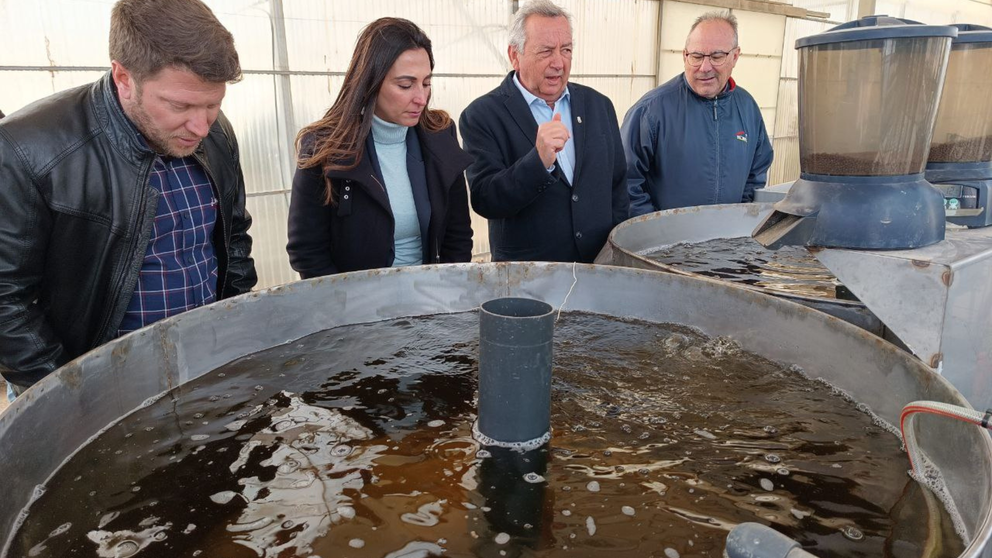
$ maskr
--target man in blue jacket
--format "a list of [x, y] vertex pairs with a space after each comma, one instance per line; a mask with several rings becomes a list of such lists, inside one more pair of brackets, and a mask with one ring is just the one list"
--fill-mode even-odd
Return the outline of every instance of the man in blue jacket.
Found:
[[625, 176], [626, 165], [613, 102], [591, 88], [568, 82], [572, 51], [571, 23], [568, 14], [548, 0], [533, 0], [520, 9], [511, 29], [508, 53], [514, 69], [496, 89], [474, 101], [462, 114], [459, 125], [466, 150], [476, 161], [466, 169], [474, 211], [488, 219], [492, 261], [541, 261], [592, 262], [606, 241], [611, 228], [628, 217], [628, 199]]
[[690, 30], [683, 53], [685, 72], [644, 95], [626, 114], [621, 131], [627, 163], [627, 178], [631, 217], [665, 209], [701, 205], [748, 202], [753, 200], [754, 190], [765, 185], [774, 153], [758, 107], [751, 95], [735, 83], [731, 74], [740, 54], [736, 19], [732, 14], [708, 13], [698, 18]]

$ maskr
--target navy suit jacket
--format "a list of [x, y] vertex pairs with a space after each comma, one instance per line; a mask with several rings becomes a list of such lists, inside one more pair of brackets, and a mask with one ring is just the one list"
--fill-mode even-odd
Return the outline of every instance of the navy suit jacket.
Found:
[[493, 261], [569, 261], [592, 262], [605, 243], [611, 229], [627, 218], [629, 200], [626, 185], [626, 163], [615, 109], [608, 98], [592, 89], [575, 83], [569, 83], [573, 136], [575, 144], [576, 162], [571, 187], [560, 172], [548, 173], [535, 148], [538, 126], [522, 95], [513, 83], [511, 71], [499, 87], [475, 101], [464, 110], [459, 123], [465, 150], [475, 158], [467, 170], [473, 210], [489, 220], [489, 239]]

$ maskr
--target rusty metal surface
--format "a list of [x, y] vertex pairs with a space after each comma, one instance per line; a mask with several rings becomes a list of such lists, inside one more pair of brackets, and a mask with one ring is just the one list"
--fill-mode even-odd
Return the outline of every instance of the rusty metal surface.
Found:
[[921, 249], [892, 251], [863, 251], [826, 249], [816, 254], [817, 258], [841, 280], [860, 299], [921, 359], [947, 378], [977, 408], [992, 408], [992, 228], [972, 229], [949, 227], [944, 241]]
[[[505, 296], [529, 296], [561, 308], [657, 322], [674, 322], [696, 327], [707, 334], [731, 337], [756, 354], [787, 364], [798, 364], [810, 377], [823, 379], [854, 395], [884, 419], [895, 424], [903, 404], [920, 399], [965, 404], [953, 386], [910, 355], [857, 327], [806, 307], [718, 281], [629, 268], [575, 264], [499, 263], [416, 267], [360, 272], [293, 283], [204, 307], [158, 323], [113, 342], [75, 360], [27, 391], [0, 418], [0, 519], [0, 533], [10, 534], [18, 515], [41, 484], [87, 440], [149, 399], [237, 358], [332, 327], [402, 317], [474, 310], [489, 299]], [[963, 556], [976, 558], [992, 532], [989, 522], [992, 503], [992, 439], [975, 427], [953, 421], [919, 421], [919, 442], [948, 480], [950, 493], [965, 522], [972, 545]]]

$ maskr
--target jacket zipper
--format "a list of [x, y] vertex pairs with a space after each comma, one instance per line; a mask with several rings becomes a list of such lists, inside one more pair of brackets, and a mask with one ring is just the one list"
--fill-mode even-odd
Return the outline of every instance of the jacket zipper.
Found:
[[722, 139], [720, 135], [720, 125], [718, 119], [717, 106], [718, 108], [718, 100], [714, 98], [713, 107], [715, 127], [716, 128], [715, 133], [716, 137], [714, 142], [716, 147], [716, 177], [717, 189], [716, 198], [712, 200], [715, 204], [720, 198], [722, 188], [721, 185], [722, 174], [721, 167], [721, 143]]

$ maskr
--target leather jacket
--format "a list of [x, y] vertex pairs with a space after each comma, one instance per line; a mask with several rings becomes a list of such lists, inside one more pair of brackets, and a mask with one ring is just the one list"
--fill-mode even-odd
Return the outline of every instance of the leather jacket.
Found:
[[[0, 121], [0, 368], [8, 381], [24, 389], [68, 361], [114, 338], [133, 293], [146, 252], [158, 203], [158, 192], [148, 184], [155, 154], [143, 148], [118, 101], [110, 72], [96, 82], [44, 98]], [[252, 221], [245, 207], [245, 188], [236, 140], [229, 122], [221, 114], [193, 155], [210, 176], [219, 208], [213, 241], [219, 268], [217, 292], [219, 300], [249, 291], [257, 281], [248, 229]]]

